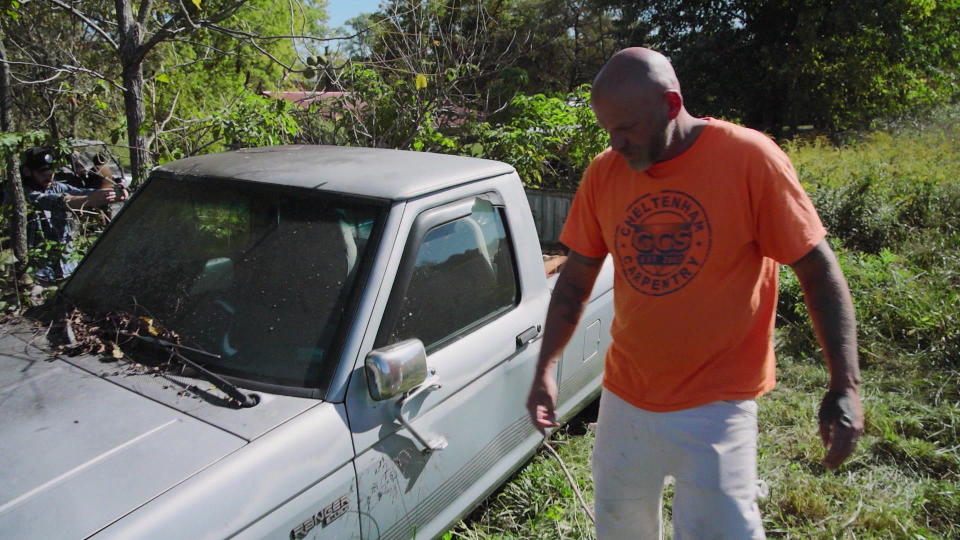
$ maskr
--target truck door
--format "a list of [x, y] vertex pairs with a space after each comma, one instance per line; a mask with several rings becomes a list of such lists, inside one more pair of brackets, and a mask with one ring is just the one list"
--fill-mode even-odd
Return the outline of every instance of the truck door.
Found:
[[[402, 427], [394, 416], [396, 400], [378, 402], [371, 400], [362, 376], [352, 378], [346, 401], [358, 456], [356, 461], [361, 529], [364, 538], [429, 538], [439, 533], [497, 485], [540, 441], [527, 416], [524, 405], [536, 360], [536, 348], [529, 344], [539, 336], [538, 324], [547, 305], [546, 291], [539, 297], [521, 295], [521, 284], [529, 278], [520, 272], [511, 240], [511, 227], [521, 225], [510, 220], [496, 191], [466, 197], [418, 212], [408, 236], [374, 345], [375, 348], [418, 337], [426, 347], [428, 368], [435, 373], [440, 386], [419, 394], [402, 408], [402, 415], [419, 436]], [[432, 449], [424, 448], [421, 438], [436, 446]]]
[[568, 411], [577, 408], [587, 400], [592, 399], [602, 377], [606, 350], [610, 344], [610, 324], [613, 318], [612, 284], [613, 278], [612, 259], [608, 256], [605, 260], [590, 296], [590, 302], [585, 308], [578, 325], [563, 353], [559, 367], [557, 410], [562, 415]]

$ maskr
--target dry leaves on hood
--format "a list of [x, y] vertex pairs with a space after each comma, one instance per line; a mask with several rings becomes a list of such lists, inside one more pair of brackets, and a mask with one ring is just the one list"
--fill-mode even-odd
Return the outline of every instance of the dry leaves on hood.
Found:
[[94, 354], [120, 359], [124, 356], [121, 346], [131, 340], [133, 335], [137, 335], [159, 339], [174, 343], [180, 343], [180, 335], [163, 327], [153, 318], [139, 316], [126, 312], [111, 312], [102, 317], [95, 317], [75, 308], [65, 314], [64, 323], [67, 335], [67, 343], [58, 347], [58, 351], [67, 355]]

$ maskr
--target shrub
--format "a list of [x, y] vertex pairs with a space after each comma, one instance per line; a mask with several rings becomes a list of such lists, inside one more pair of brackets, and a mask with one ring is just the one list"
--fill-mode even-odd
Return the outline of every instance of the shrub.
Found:
[[[850, 146], [835, 148], [818, 139], [792, 142], [786, 147], [830, 234], [831, 240], [849, 284], [857, 312], [861, 359], [865, 363], [911, 358], [938, 366], [955, 368], [960, 365], [960, 238], [955, 226], [960, 216], [960, 144], [951, 133], [951, 125], [931, 119], [924, 130], [905, 130], [872, 134]], [[800, 287], [792, 272], [784, 271], [778, 309], [778, 343], [782, 353], [798, 358], [816, 355], [818, 346], [808, 325]]]
[[465, 141], [473, 141], [468, 146], [474, 149], [474, 155], [505, 161], [515, 167], [526, 186], [533, 187], [575, 189], [582, 173], [592, 158], [607, 146], [607, 135], [596, 122], [589, 104], [589, 86], [585, 85], [568, 94], [548, 95], [517, 95], [499, 122], [482, 122], [471, 126], [473, 132], [463, 137]]
[[863, 252], [876, 254], [885, 249], [896, 248], [904, 237], [906, 230], [899, 225], [899, 211], [895, 202], [878, 190], [878, 180], [873, 176], [865, 176], [849, 184], [840, 186], [819, 186], [811, 192], [811, 197], [826, 227], [832, 236], [842, 239], [845, 246]]
[[[921, 269], [912, 265], [909, 260], [885, 249], [878, 254], [862, 253], [835, 246], [840, 263], [849, 284], [857, 315], [859, 344], [862, 362], [866, 364], [888, 361], [900, 355], [913, 356], [939, 366], [960, 367], [960, 294], [954, 282], [957, 276], [956, 269]], [[817, 356], [817, 345], [805, 315], [806, 311], [799, 283], [792, 271], [784, 270], [781, 274], [782, 285], [778, 313], [778, 343], [781, 353], [797, 358]]]

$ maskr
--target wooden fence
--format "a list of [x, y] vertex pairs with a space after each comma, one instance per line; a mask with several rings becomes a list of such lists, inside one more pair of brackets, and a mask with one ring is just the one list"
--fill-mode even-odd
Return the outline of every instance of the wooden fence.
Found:
[[549, 190], [526, 190], [526, 193], [541, 243], [545, 245], [556, 244], [569, 211], [573, 196], [572, 192]]

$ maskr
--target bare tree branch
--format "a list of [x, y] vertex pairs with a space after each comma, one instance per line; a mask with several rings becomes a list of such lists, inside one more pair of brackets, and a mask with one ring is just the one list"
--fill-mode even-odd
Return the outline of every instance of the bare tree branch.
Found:
[[175, 95], [169, 108], [166, 118], [159, 122], [157, 133], [161, 133], [165, 131], [166, 126], [173, 117], [179, 98], [181, 94], [180, 90], [178, 90]]
[[66, 70], [60, 69], [56, 69], [54, 73], [50, 76], [44, 79], [32, 80], [27, 80], [21, 79], [15, 75], [11, 73], [9, 76], [19, 84], [24, 85], [40, 85], [48, 83], [58, 79], [66, 72]]
[[198, 28], [198, 26], [192, 19], [185, 5], [182, 0], [178, 0], [179, 8], [180, 6], [181, 13], [186, 21], [188, 26], [194, 29]]
[[95, 22], [72, 6], [65, 3], [60, 0], [47, 0], [50, 2], [70, 12], [89, 26], [92, 30], [101, 35], [115, 50], [119, 50], [119, 46], [108, 33], [101, 29]]
[[18, 78], [12, 75], [20, 84], [42, 84], [56, 79], [64, 73], [80, 73], [90, 75], [100, 80], [106, 81], [119, 90], [121, 91], [125, 88], [112, 79], [94, 70], [78, 66], [65, 65], [59, 66], [52, 66], [34, 62], [10, 61], [4, 61], [0, 60], [0, 62], [9, 65], [21, 65], [46, 69], [56, 72], [53, 76], [45, 79], [34, 81], [26, 81]]
[[176, 35], [190, 29], [182, 27], [176, 28], [180, 18], [174, 17], [167, 22], [146, 41], [137, 47], [137, 56], [133, 59], [137, 62], [142, 62], [148, 53], [156, 46], [162, 42], [170, 39], [176, 36]]
[[237, 29], [228, 28], [202, 20], [199, 24], [204, 27], [211, 29], [236, 38], [242, 38], [250, 40], [256, 40], [265, 41], [291, 39], [298, 39], [325, 42], [342, 41], [351, 39], [359, 34], [352, 36], [321, 37], [305, 35], [277, 35], [265, 36]]
[[236, 0], [234, 3], [208, 18], [198, 21], [190, 21], [187, 25], [195, 25], [188, 28], [180, 26], [183, 22], [179, 14], [170, 18], [169, 20], [138, 48], [138, 56], [139, 62], [143, 60], [147, 53], [160, 43], [186, 30], [191, 29], [196, 26], [204, 26], [208, 23], [216, 24], [228, 18], [237, 12], [237, 11], [250, 0]]
[[143, 0], [137, 15], [137, 22], [142, 25], [145, 25], [153, 10], [153, 0]]

